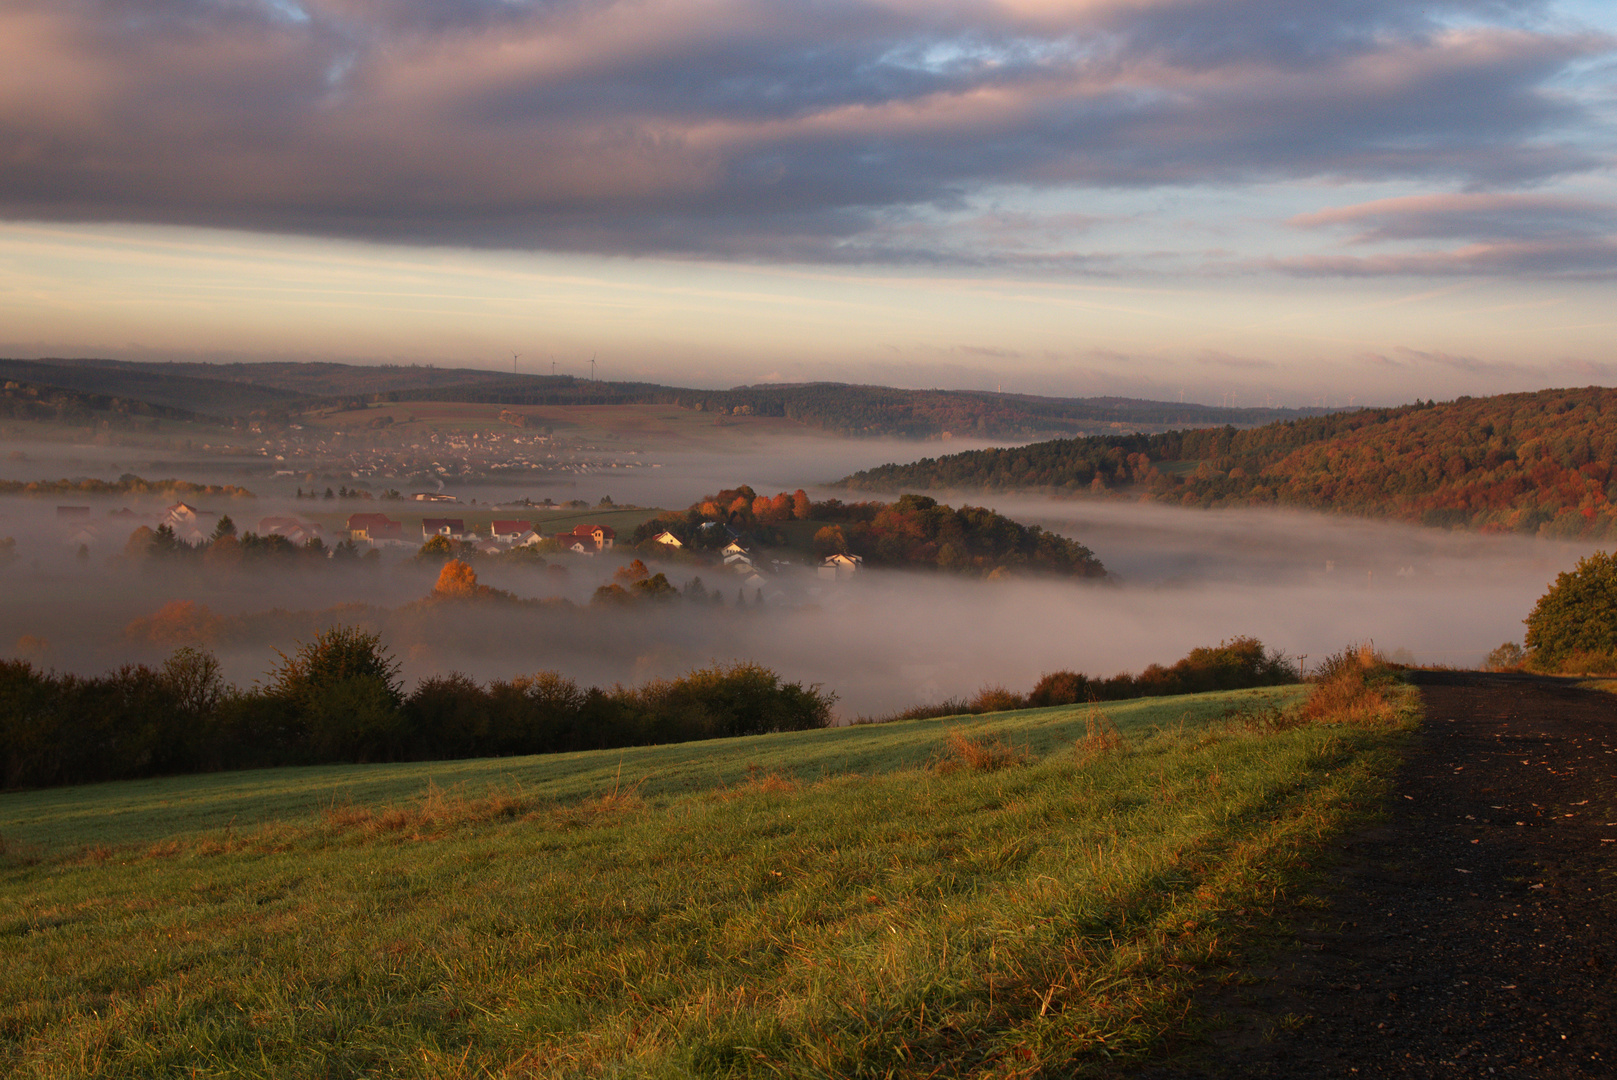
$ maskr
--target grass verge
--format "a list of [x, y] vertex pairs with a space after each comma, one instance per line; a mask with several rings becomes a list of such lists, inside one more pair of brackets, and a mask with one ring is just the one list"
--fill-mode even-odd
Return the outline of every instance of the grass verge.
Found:
[[[1084, 1074], [1157, 1052], [1184, 1028], [1197, 983], [1239, 959], [1242, 939], [1305, 874], [1321, 842], [1378, 803], [1401, 736], [1394, 706], [1352, 724], [1303, 718], [1293, 702], [1272, 693], [1155, 701], [1137, 711], [1069, 709], [756, 739], [732, 762], [724, 745], [704, 744], [720, 763], [705, 785], [663, 784], [612, 755], [569, 755], [594, 785], [574, 792], [567, 777], [470, 793], [430, 786], [399, 799], [335, 799], [238, 829], [139, 830], [134, 806], [121, 843], [74, 846], [41, 832], [34, 857], [9, 859], [0, 875], [0, 1062], [14, 1076], [879, 1076]], [[157, 799], [144, 816], [166, 819]]]

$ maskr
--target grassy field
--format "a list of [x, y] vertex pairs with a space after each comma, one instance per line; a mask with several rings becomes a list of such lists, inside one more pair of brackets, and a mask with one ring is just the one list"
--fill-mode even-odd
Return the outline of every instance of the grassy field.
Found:
[[1318, 843], [1378, 800], [1401, 734], [1393, 727], [1266, 723], [1304, 691], [1285, 688], [1076, 708], [1061, 708], [593, 754], [426, 764], [266, 771], [0, 795], [0, 1067], [17, 1076], [1032, 1076], [1085, 1071], [1155, 1051], [1185, 1025], [1192, 987], [1235, 962], [1242, 940], [1308, 871]]

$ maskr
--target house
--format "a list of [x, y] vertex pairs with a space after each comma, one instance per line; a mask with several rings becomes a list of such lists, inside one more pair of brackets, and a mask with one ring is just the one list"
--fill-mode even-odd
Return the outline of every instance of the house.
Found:
[[466, 533], [464, 519], [442, 518], [425, 518], [422, 522], [422, 532], [424, 541], [437, 536], [441, 536], [456, 540], [462, 539]]
[[454, 496], [440, 492], [420, 492], [411, 494], [410, 499], [419, 502], [441, 502], [454, 503], [458, 501]]
[[674, 549], [678, 549], [684, 547], [684, 545], [677, 536], [666, 530], [664, 530], [652, 538], [653, 542], [667, 546]]
[[304, 521], [292, 516], [270, 516], [259, 520], [258, 531], [261, 536], [280, 535], [295, 545], [302, 546], [310, 540], [320, 538], [322, 530], [320, 524]]
[[752, 558], [744, 552], [739, 552], [724, 555], [723, 565], [727, 567], [734, 567], [739, 570], [745, 569], [750, 570], [754, 566]]
[[162, 522], [176, 528], [181, 525], [198, 525], [203, 517], [217, 517], [212, 512], [202, 511], [183, 502], [179, 502], [166, 508]]
[[569, 532], [557, 534], [555, 538], [565, 550], [577, 550], [574, 542], [582, 542], [591, 554], [611, 549], [615, 542], [615, 531], [610, 526], [586, 524], [580, 524]]
[[206, 541], [215, 521], [219, 515], [215, 512], [198, 509], [185, 503], [181, 502], [167, 507], [158, 525], [167, 525], [178, 540], [193, 544]]
[[838, 553], [828, 557], [822, 561], [818, 568], [818, 576], [824, 579], [841, 580], [851, 576], [862, 567], [862, 558], [858, 556]]
[[588, 539], [571, 533], [564, 533], [558, 535], [555, 539], [562, 546], [563, 550], [571, 551], [578, 554], [593, 556], [598, 552], [590, 543]]
[[531, 547], [544, 542], [549, 538], [534, 528], [530, 527], [513, 541], [513, 547]]
[[355, 541], [365, 541], [373, 544], [386, 540], [403, 540], [403, 528], [402, 523], [391, 520], [385, 514], [366, 512], [350, 515], [347, 521], [347, 530], [351, 539]]
[[94, 524], [85, 524], [74, 529], [63, 539], [66, 545], [73, 548], [94, 545], [101, 539], [100, 532]]
[[737, 540], [733, 540], [721, 550], [721, 554], [727, 558], [734, 555], [746, 556], [750, 556], [750, 551]]
[[507, 520], [495, 519], [491, 525], [491, 539], [497, 542], [505, 544], [514, 544], [527, 533], [532, 532], [531, 522], [524, 520]]

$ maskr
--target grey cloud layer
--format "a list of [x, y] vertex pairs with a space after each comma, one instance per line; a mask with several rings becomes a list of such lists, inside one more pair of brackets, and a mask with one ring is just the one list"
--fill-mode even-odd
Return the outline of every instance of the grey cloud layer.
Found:
[[[1383, 244], [1414, 244], [1415, 248], [1369, 254], [1331, 254], [1274, 260], [1278, 267], [1302, 275], [1365, 276], [1391, 274], [1453, 275], [1506, 274], [1609, 276], [1617, 272], [1617, 205], [1586, 199], [1537, 194], [1489, 193], [1400, 197], [1295, 216], [1290, 223], [1301, 228], [1346, 228], [1348, 247]], [[1456, 247], [1434, 249], [1418, 246], [1431, 241], [1461, 243]]]
[[[1529, 183], [1596, 167], [1599, 161], [1565, 134], [1584, 123], [1578, 104], [1545, 88], [1572, 63], [1614, 47], [1598, 36], [1521, 28], [1533, 6], [1459, 0], [1440, 8], [1389, 0], [1162, 0], [1138, 2], [847, 0], [811, 4], [726, 0], [380, 2], [376, 0], [25, 0], [0, 11], [0, 212], [9, 217], [185, 223], [366, 238], [587, 251], [826, 261], [973, 261], [1096, 268], [1108, 258], [994, 242], [972, 202], [986, 186], [1074, 190], [1307, 178], [1388, 179], [1488, 188]], [[938, 222], [954, 213], [979, 223], [967, 238]]]

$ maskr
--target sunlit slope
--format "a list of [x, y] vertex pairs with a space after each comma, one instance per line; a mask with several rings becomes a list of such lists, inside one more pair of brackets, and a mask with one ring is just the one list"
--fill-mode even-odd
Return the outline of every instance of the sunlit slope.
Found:
[[[314, 820], [333, 805], [373, 806], [416, 799], [431, 786], [476, 797], [496, 788], [535, 802], [566, 802], [617, 790], [656, 800], [736, 784], [762, 769], [806, 781], [850, 773], [875, 774], [925, 764], [945, 734], [958, 727], [977, 735], [1004, 736], [1029, 754], [1042, 755], [1085, 734], [1089, 713], [1086, 707], [1054, 708], [778, 734], [609, 751], [417, 763], [285, 768], [132, 781], [27, 792], [0, 793], [0, 838], [57, 853], [82, 846], [131, 844], [230, 827], [245, 831], [263, 823]], [[1288, 704], [1306, 692], [1300, 686], [1106, 703], [1105, 712], [1125, 734], [1135, 736], [1158, 727], [1202, 725], [1234, 709]]]
[[[829, 1076], [1074, 1075], [1148, 1056], [1183, 1033], [1199, 981], [1237, 970], [1243, 946], [1271, 924], [1275, 902], [1304, 879], [1322, 844], [1383, 798], [1400, 734], [1387, 724], [1279, 723], [1260, 707], [1301, 692], [1286, 689], [1107, 705], [1123, 737], [1076, 709], [1051, 710], [648, 750], [618, 754], [463, 763], [437, 776], [464, 782], [464, 795], [421, 790], [432, 769], [329, 769], [78, 790], [81, 799], [124, 800], [124, 837], [143, 819], [150, 841], [34, 857], [10, 844], [0, 864], [0, 1069], [12, 1076], [824, 1077]], [[161, 837], [162, 820], [193, 828], [230, 800], [282, 822]], [[53, 792], [5, 796], [7, 807], [62, 805]], [[86, 828], [59, 816], [53, 841], [65, 845]], [[207, 813], [174, 814], [186, 793]]]

